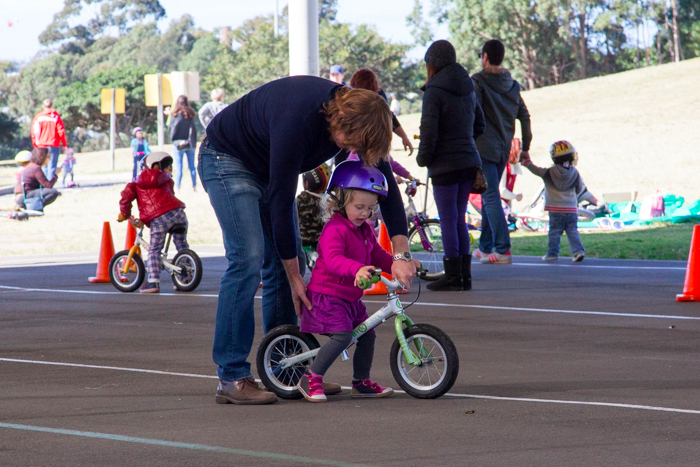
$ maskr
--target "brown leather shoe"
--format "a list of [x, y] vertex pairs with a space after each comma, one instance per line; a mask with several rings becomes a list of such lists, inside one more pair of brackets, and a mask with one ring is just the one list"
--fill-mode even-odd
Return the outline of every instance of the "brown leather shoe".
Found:
[[[259, 405], [275, 403], [278, 399], [274, 393], [268, 392], [260, 388], [252, 377], [244, 379], [233, 381], [229, 387], [221, 380], [216, 396], [216, 403], [221, 404], [227, 404], [229, 403], [243, 405]], [[231, 389], [228, 390], [227, 386]]]
[[341, 393], [342, 391], [341, 385], [337, 383], [333, 383], [323, 382], [323, 390], [326, 395], [336, 395]]

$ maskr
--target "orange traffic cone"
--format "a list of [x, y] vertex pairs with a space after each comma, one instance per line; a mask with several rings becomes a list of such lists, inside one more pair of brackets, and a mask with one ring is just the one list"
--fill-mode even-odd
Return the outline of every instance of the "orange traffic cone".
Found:
[[127, 229], [126, 240], [124, 249], [129, 250], [134, 246], [136, 238], [136, 230], [134, 226], [133, 226], [131, 222], [127, 222]]
[[108, 271], [110, 262], [115, 253], [114, 245], [109, 222], [104, 222], [101, 245], [97, 267], [96, 277], [89, 277], [88, 280], [92, 283], [110, 283], [109, 273]]
[[[382, 222], [380, 229], [379, 241], [379, 245], [386, 251], [391, 255], [393, 250], [388, 232], [386, 225]], [[373, 284], [371, 288], [364, 291], [364, 295], [379, 295], [388, 293], [386, 286], [382, 282], [378, 282]], [[392, 276], [386, 272], [382, 272], [382, 276], [383, 276], [389, 280], [392, 280]]]
[[680, 302], [695, 301], [700, 301], [700, 284], [697, 283], [700, 279], [700, 262], [694, 258], [700, 247], [700, 225], [695, 225], [693, 231], [688, 261], [683, 293], [676, 296], [676, 300]]

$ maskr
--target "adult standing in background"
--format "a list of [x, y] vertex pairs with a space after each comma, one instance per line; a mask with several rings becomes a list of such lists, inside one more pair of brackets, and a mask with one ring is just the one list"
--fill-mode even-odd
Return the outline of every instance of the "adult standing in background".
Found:
[[394, 115], [398, 117], [400, 115], [401, 111], [400, 103], [394, 93], [391, 93], [390, 98], [391, 100], [390, 105], [390, 109]]
[[199, 118], [202, 126], [206, 129], [211, 120], [221, 111], [227, 106], [224, 102], [225, 96], [224, 90], [220, 88], [216, 88], [210, 92], [211, 101], [205, 104], [199, 111]]
[[31, 126], [31, 137], [32, 143], [35, 148], [48, 148], [49, 154], [49, 164], [43, 167], [44, 174], [48, 180], [52, 179], [56, 172], [61, 144], [66, 148], [67, 144], [65, 133], [65, 128], [61, 118], [57, 111], [53, 109], [53, 105], [51, 99], [45, 99], [43, 102], [43, 109], [35, 116]]
[[417, 160], [419, 166], [428, 168], [428, 175], [433, 181], [433, 192], [439, 215], [444, 251], [444, 263], [445, 275], [439, 280], [428, 285], [429, 290], [445, 290], [454, 291], [471, 290], [471, 268], [470, 239], [465, 217], [468, 201], [477, 172], [477, 167], [482, 163], [474, 141], [485, 129], [484, 116], [475, 96], [473, 83], [464, 67], [456, 62], [456, 53], [452, 44], [445, 40], [437, 40], [428, 48], [425, 58], [428, 79], [422, 89], [424, 93], [420, 129], [420, 142]]
[[331, 66], [329, 74], [329, 79], [337, 84], [346, 85], [344, 81], [344, 71], [342, 67], [338, 64]]
[[189, 106], [187, 96], [181, 95], [177, 99], [175, 104], [170, 113], [170, 120], [169, 127], [171, 140], [174, 146], [175, 188], [179, 192], [181, 184], [183, 172], [183, 156], [187, 156], [188, 168], [191, 174], [193, 190], [196, 191], [196, 168], [194, 159], [197, 137], [196, 127], [194, 118], [197, 114], [193, 108]]
[[482, 168], [489, 187], [482, 195], [483, 206], [482, 227], [479, 249], [473, 254], [484, 264], [512, 264], [511, 247], [508, 227], [502, 207], [499, 189], [501, 178], [509, 158], [516, 119], [520, 121], [522, 132], [522, 155], [529, 157], [529, 148], [532, 137], [530, 126], [530, 115], [520, 93], [521, 88], [518, 82], [512, 79], [509, 71], [501, 66], [505, 53], [505, 46], [498, 40], [488, 40], [479, 54], [481, 60], [482, 70], [472, 76], [475, 86], [476, 96], [483, 110], [486, 122], [486, 131], [475, 141], [483, 163]]
[[[350, 87], [369, 90], [378, 93], [388, 104], [388, 100], [384, 91], [379, 86], [376, 75], [370, 68], [362, 68], [353, 74], [350, 81]], [[404, 149], [405, 150], [409, 151], [409, 156], [411, 156], [414, 150], [412, 143], [403, 129], [395, 114], [392, 113], [392, 128], [394, 133], [401, 138]], [[338, 164], [340, 160], [336, 160], [336, 164]]]

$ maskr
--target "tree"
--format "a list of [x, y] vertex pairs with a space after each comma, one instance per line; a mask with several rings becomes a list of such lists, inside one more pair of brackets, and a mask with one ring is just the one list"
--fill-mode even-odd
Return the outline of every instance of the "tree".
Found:
[[[47, 46], [63, 42], [63, 51], [67, 53], [78, 53], [90, 46], [105, 33], [108, 28], [117, 28], [120, 33], [127, 33], [136, 24], [146, 22], [149, 16], [154, 22], [165, 16], [165, 11], [158, 0], [64, 0], [64, 7], [62, 11], [54, 15], [53, 21], [39, 36], [40, 43]], [[83, 7], [89, 5], [99, 5], [99, 13], [84, 25], [70, 26], [71, 20], [81, 16], [83, 12]]]
[[[101, 114], [101, 88], [124, 88], [126, 92], [126, 114], [117, 116], [117, 132], [130, 133], [133, 127], [140, 126], [148, 132], [155, 131], [156, 117], [155, 107], [145, 107], [144, 75], [158, 71], [155, 66], [141, 65], [115, 68], [94, 72], [86, 81], [77, 81], [60, 90], [59, 96], [55, 100], [55, 107], [63, 110], [62, 117], [67, 128], [71, 129], [78, 128], [100, 132], [108, 131], [110, 122], [109, 114]], [[123, 147], [123, 142], [117, 137], [118, 144]]]

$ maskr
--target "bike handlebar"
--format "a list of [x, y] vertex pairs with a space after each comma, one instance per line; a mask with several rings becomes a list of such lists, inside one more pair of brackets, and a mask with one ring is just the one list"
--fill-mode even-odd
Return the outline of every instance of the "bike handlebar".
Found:
[[[369, 289], [375, 284], [381, 281], [387, 288], [389, 292], [394, 291], [405, 291], [405, 286], [401, 282], [396, 279], [390, 281], [386, 278], [382, 276], [382, 270], [377, 268], [369, 271], [372, 276], [370, 280], [361, 277], [358, 285], [360, 289], [365, 290]], [[427, 272], [420, 263], [418, 271], [418, 277], [424, 276]]]

